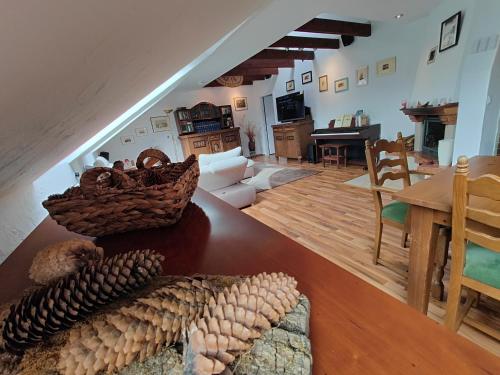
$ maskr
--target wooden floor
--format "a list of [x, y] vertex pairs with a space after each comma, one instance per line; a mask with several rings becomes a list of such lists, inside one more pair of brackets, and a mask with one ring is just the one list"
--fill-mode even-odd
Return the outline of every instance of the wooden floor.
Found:
[[[382, 290], [401, 300], [406, 302], [406, 279], [403, 275], [408, 266], [408, 250], [400, 247], [401, 231], [388, 227], [384, 228], [381, 251], [381, 257], [399, 272], [395, 272], [386, 267], [372, 264], [372, 250], [374, 231], [374, 207], [371, 193], [367, 190], [346, 185], [344, 182], [366, 173], [361, 167], [340, 168], [304, 163], [300, 165], [296, 162], [288, 160], [288, 166], [312, 169], [319, 171], [316, 175], [299, 180], [258, 194], [256, 204], [242, 211], [282, 233]], [[482, 297], [480, 306], [469, 313], [470, 324], [485, 323], [500, 332], [500, 303], [491, 299]], [[500, 342], [467, 324], [463, 324], [459, 333], [500, 357]], [[444, 314], [445, 303], [432, 299], [428, 316], [442, 324]], [[255, 161], [276, 162], [273, 157], [257, 157]], [[450, 268], [447, 267], [445, 278], [446, 286]], [[388, 196], [383, 199], [391, 200]]]

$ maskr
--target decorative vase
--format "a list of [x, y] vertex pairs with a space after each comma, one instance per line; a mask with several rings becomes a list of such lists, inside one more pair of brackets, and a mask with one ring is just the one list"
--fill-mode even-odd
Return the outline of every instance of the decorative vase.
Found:
[[255, 152], [256, 146], [255, 139], [249, 139], [248, 146], [250, 152]]

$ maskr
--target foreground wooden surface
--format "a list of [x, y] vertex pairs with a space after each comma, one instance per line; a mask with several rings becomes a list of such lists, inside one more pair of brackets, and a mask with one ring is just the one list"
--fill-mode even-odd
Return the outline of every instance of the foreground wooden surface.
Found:
[[[289, 237], [387, 293], [407, 303], [407, 278], [402, 275], [408, 270], [409, 258], [409, 251], [400, 247], [401, 231], [390, 227], [384, 228], [380, 257], [394, 269], [399, 269], [397, 273], [382, 265], [373, 265], [372, 261], [375, 229], [375, 216], [373, 198], [369, 190], [353, 187], [343, 183], [368, 172], [361, 168], [351, 166], [339, 169], [327, 167], [323, 168], [321, 164], [298, 163], [289, 161], [288, 166], [316, 170], [318, 174], [258, 194], [257, 202], [253, 206], [242, 210], [246, 213]], [[469, 313], [466, 323], [461, 326], [459, 333], [500, 357], [500, 343], [474, 328], [479, 325], [487, 325], [500, 332], [500, 303], [492, 299], [482, 297], [480, 305]], [[439, 323], [443, 322], [446, 303], [431, 298], [429, 306], [428, 316]], [[445, 272], [445, 286], [449, 279], [449, 262]], [[256, 161], [275, 162], [274, 158], [260, 158]], [[385, 203], [390, 200], [390, 195], [384, 195]]]
[[[166, 274], [252, 274], [264, 271], [282, 271], [294, 276], [298, 281], [300, 290], [310, 298], [312, 306], [310, 325], [315, 374], [385, 374], [408, 373], [418, 374], [449, 373], [457, 374], [500, 373], [500, 363], [496, 357], [469, 341], [451, 332], [407, 306], [297, 243], [202, 191], [198, 191], [193, 199], [196, 204], [188, 208], [181, 222], [172, 227], [110, 236], [97, 241], [108, 255], [137, 248], [153, 248], [165, 254], [164, 270]], [[48, 218], [35, 231], [0, 267], [1, 302], [19, 294], [28, 283], [27, 270], [36, 251], [46, 244], [74, 236]]]

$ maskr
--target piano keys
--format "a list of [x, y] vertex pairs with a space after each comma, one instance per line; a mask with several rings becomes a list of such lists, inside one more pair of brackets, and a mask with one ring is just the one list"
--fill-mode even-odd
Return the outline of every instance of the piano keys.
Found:
[[329, 143], [336, 143], [348, 145], [348, 163], [353, 164], [357, 164], [366, 166], [365, 149], [365, 142], [368, 138], [372, 142], [374, 142], [380, 138], [380, 124], [359, 127], [339, 128], [326, 128], [314, 130], [311, 134], [311, 138], [314, 139], [316, 150], [316, 155], [319, 155], [319, 145]]

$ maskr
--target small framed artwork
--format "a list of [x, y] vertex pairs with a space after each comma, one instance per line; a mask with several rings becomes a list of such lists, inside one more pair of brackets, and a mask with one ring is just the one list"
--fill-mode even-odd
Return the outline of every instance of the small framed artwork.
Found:
[[235, 110], [238, 111], [246, 110], [248, 109], [247, 98], [245, 97], [237, 97], [233, 98]]
[[396, 57], [392, 57], [377, 62], [376, 66], [377, 74], [378, 76], [382, 76], [394, 74], [396, 71]]
[[368, 83], [368, 66], [364, 66], [356, 70], [356, 82], [357, 86], [366, 86]]
[[133, 144], [134, 142], [134, 137], [131, 135], [120, 136], [121, 143], [124, 145], [129, 144]]
[[137, 137], [141, 137], [147, 135], [148, 133], [147, 128], [145, 127], [141, 128], [136, 128], [135, 130], [135, 134]]
[[442, 22], [441, 27], [440, 41], [439, 48], [439, 52], [442, 52], [457, 45], [458, 44], [461, 24], [461, 12], [458, 12], [446, 20]]
[[435, 62], [436, 55], [437, 53], [437, 48], [439, 47], [435, 46], [437, 47], [432, 48], [429, 53], [427, 61], [427, 64], [431, 64]]
[[302, 84], [307, 84], [312, 82], [312, 71], [307, 71], [309, 72], [302, 73], [301, 78], [302, 76]]
[[294, 91], [295, 89], [295, 87], [294, 80], [291, 80], [286, 82], [286, 90], [287, 92]]
[[346, 76], [345, 78], [339, 79], [334, 82], [335, 92], [336, 93], [347, 91], [349, 87], [348, 83], [348, 79]]
[[159, 116], [157, 117], [152, 117], [150, 118], [153, 130], [153, 132], [161, 132], [169, 130], [170, 127], [169, 122], [169, 117], [167, 116]]
[[322, 92], [328, 91], [328, 79], [327, 75], [324, 75], [319, 77], [319, 91]]

